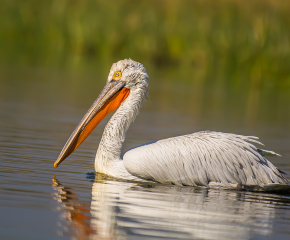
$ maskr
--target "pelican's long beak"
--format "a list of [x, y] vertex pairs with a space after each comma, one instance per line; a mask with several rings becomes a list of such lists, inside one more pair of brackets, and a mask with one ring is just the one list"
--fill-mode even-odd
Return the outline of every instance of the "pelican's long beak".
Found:
[[111, 112], [117, 108], [118, 108], [121, 103], [126, 99], [130, 92], [130, 90], [124, 87], [126, 82], [121, 81], [117, 81], [111, 80], [113, 81], [107, 83], [102, 91], [96, 100], [90, 108], [69, 138], [61, 152], [57, 160], [55, 161], [54, 166], [55, 168], [77, 148], [87, 137], [93, 130], [102, 120], [105, 117]]

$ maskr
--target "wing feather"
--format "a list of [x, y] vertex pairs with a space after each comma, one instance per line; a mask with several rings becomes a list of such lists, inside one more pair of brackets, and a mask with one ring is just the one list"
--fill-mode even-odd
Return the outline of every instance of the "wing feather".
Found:
[[278, 169], [270, 162], [265, 158], [263, 153], [270, 153], [274, 156], [275, 152], [259, 149], [252, 143], [261, 144], [256, 137], [250, 136], [246, 136], [217, 132], [205, 131], [191, 134], [162, 140], [135, 148], [130, 150], [125, 153], [123, 159], [126, 169], [132, 174], [140, 178], [163, 183], [171, 183], [179, 185], [204, 186], [214, 185], [219, 186], [231, 186], [234, 184], [240, 184], [248, 186], [258, 185], [262, 187], [271, 184], [288, 184], [288, 180], [284, 177], [286, 173]]

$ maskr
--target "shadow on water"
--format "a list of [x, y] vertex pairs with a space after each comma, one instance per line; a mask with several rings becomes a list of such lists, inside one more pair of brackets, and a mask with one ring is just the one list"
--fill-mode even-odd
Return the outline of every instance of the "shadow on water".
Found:
[[[55, 191], [55, 198], [59, 203], [58, 209], [61, 213], [61, 234], [78, 239], [180, 239], [231, 239], [270, 238], [274, 236], [283, 238], [288, 231], [287, 227], [280, 226], [277, 234], [277, 224], [290, 219], [285, 210], [290, 210], [290, 200], [289, 196], [265, 193], [258, 193], [231, 191], [224, 191], [156, 184], [149, 184], [125, 182], [118, 182], [98, 174], [93, 181], [91, 203], [81, 203], [78, 199], [78, 195], [73, 188], [63, 185], [54, 177], [52, 185]], [[94, 174], [88, 175], [91, 179]]]

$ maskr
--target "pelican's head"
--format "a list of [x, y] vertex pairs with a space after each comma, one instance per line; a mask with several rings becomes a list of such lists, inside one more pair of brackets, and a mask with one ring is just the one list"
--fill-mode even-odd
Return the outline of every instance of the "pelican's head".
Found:
[[149, 78], [148, 73], [144, 66], [140, 63], [132, 60], [130, 59], [119, 60], [118, 62], [113, 64], [111, 68], [108, 76], [107, 83], [109, 83], [113, 81], [116, 81], [121, 82], [125, 84], [124, 87], [128, 89], [130, 89], [136, 87], [145, 86], [148, 90], [148, 84]]
[[100, 94], [71, 135], [54, 164], [55, 168], [76, 149], [102, 120], [106, 116], [111, 112], [120, 106], [123, 101], [127, 98], [131, 91], [140, 90], [147, 93], [149, 84], [149, 76], [147, 71], [143, 65], [130, 59], [125, 59], [113, 64], [109, 73], [107, 82]]

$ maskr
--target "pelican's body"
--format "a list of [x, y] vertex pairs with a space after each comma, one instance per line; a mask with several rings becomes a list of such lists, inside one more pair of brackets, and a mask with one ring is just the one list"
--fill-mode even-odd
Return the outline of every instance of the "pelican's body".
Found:
[[94, 128], [108, 113], [119, 107], [106, 126], [95, 158], [95, 171], [126, 180], [151, 181], [181, 185], [230, 188], [246, 188], [259, 190], [284, 189], [289, 187], [289, 182], [285, 177], [286, 173], [278, 169], [264, 157], [264, 152], [275, 156], [275, 152], [257, 149], [252, 143], [258, 143], [255, 137], [249, 137], [233, 134], [206, 131], [162, 140], [135, 148], [127, 151], [121, 160], [121, 150], [125, 137], [126, 132], [138, 113], [140, 108], [148, 93], [148, 86], [149, 76], [143, 65], [132, 60], [125, 59], [114, 64], [111, 69], [106, 86], [80, 123], [69, 139], [56, 162], [55, 167], [71, 153], [75, 150]]

